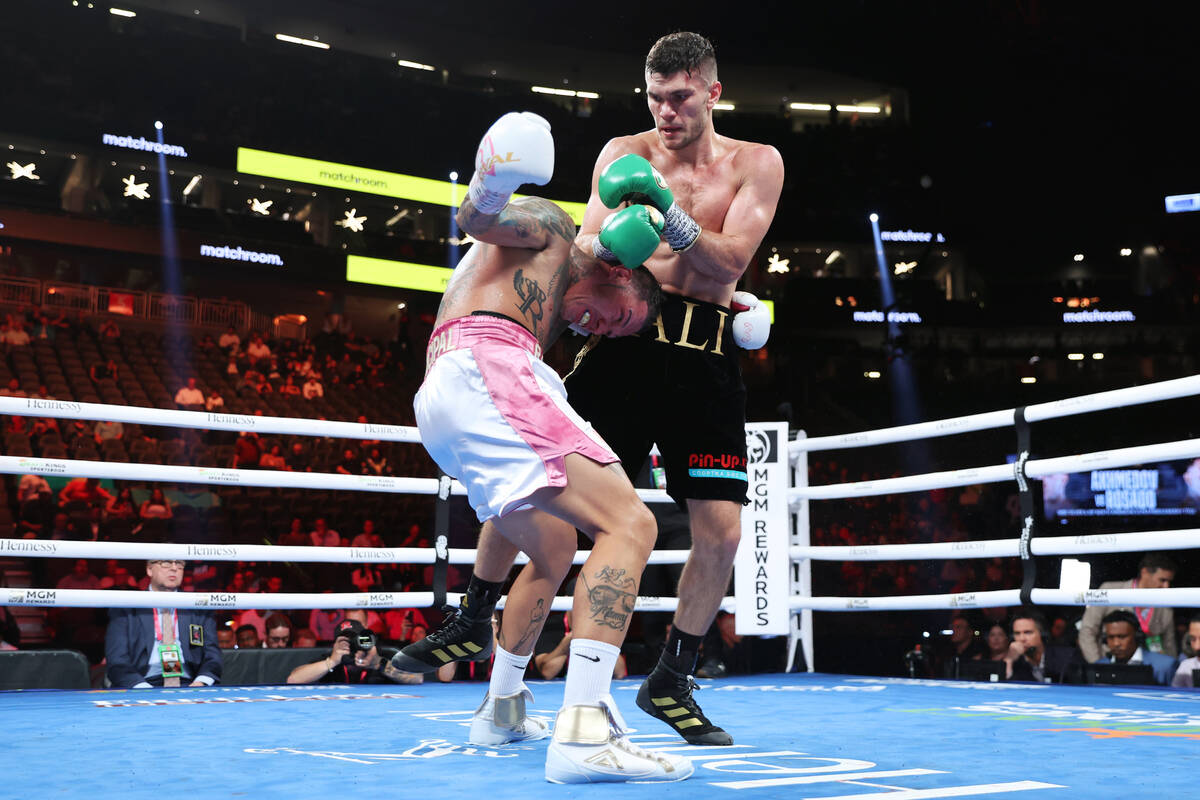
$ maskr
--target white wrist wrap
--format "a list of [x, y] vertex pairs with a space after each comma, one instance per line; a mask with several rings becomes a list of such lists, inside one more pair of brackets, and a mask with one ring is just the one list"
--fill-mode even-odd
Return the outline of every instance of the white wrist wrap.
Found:
[[476, 210], [484, 214], [497, 214], [506, 206], [511, 198], [511, 193], [507, 194], [490, 191], [484, 186], [478, 172], [474, 172], [468, 187], [468, 196]]

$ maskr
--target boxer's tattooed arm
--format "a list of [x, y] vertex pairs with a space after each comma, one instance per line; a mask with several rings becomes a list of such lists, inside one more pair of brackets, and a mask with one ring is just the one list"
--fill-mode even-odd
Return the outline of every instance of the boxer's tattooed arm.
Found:
[[574, 241], [575, 227], [568, 214], [552, 202], [541, 198], [520, 198], [509, 203], [497, 214], [485, 214], [477, 210], [469, 199], [464, 200], [457, 215], [457, 221], [461, 229], [480, 241], [492, 244], [541, 250], [549, 246], [556, 240], [560, 239], [569, 243]]
[[591, 579], [584, 573], [579, 574], [584, 583], [589, 606], [588, 612], [592, 622], [618, 630], [624, 630], [635, 607], [637, 584], [635, 579], [627, 575], [626, 570], [603, 566], [600, 570], [592, 575]]
[[546, 617], [545, 601], [538, 598], [536, 607], [530, 613], [530, 620], [512, 648], [506, 642], [502, 630], [498, 637], [500, 645], [506, 651], [517, 654], [523, 654], [527, 649], [532, 650], [532, 645], [540, 631]]

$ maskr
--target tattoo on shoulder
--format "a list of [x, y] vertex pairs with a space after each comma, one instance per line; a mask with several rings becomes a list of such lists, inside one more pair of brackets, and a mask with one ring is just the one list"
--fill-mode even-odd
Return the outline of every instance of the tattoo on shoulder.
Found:
[[589, 617], [597, 624], [619, 630], [624, 630], [635, 607], [637, 583], [635, 579], [627, 574], [626, 570], [604, 566], [590, 579], [582, 572], [579, 579], [583, 580], [589, 604]]

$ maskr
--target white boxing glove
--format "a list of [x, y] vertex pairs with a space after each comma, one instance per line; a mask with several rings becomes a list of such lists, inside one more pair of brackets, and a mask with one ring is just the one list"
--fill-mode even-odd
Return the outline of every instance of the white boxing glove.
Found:
[[554, 166], [554, 145], [549, 122], [540, 116], [530, 112], [511, 112], [504, 115], [492, 125], [481, 141], [476, 155], [475, 170], [468, 188], [468, 196], [477, 210], [485, 214], [496, 214], [506, 205], [517, 188], [526, 183], [545, 185], [552, 177]]
[[749, 350], [761, 348], [768, 340], [771, 324], [770, 309], [753, 294], [743, 291], [736, 291], [733, 296], [730, 307], [736, 312], [732, 320], [732, 335], [735, 342], [739, 347]]

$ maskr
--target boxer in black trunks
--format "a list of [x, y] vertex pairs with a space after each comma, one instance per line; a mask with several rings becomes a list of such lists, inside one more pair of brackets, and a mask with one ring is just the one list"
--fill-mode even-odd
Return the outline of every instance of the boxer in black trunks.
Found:
[[[619, 205], [630, 202], [652, 205], [665, 215], [664, 241], [646, 265], [663, 285], [664, 301], [660, 321], [637, 337], [590, 346], [567, 381], [570, 401], [611, 445], [629, 474], [637, 474], [655, 440], [666, 458], [668, 491], [689, 513], [693, 546], [679, 583], [679, 603], [663, 656], [638, 693], [638, 707], [667, 723], [691, 744], [730, 745], [733, 737], [707, 719], [692, 698], [692, 679], [702, 638], [713, 621], [729, 581], [741, 533], [740, 512], [746, 495], [744, 390], [738, 366], [740, 351], [765, 344], [769, 311], [752, 296], [734, 290], [773, 220], [783, 182], [783, 162], [775, 147], [722, 137], [713, 128], [712, 111], [722, 91], [711, 43], [695, 32], [666, 35], [653, 46], [645, 62], [646, 97], [655, 125], [651, 131], [611, 139], [597, 158], [591, 195], [577, 242], [605, 260], [611, 257], [594, 241], [604, 219]], [[517, 550], [485, 525], [480, 537], [470, 596], [478, 619], [470, 624], [483, 635], [491, 612], [485, 601], [501, 590]], [[528, 652], [537, 640], [545, 615], [531, 614], [520, 638], [500, 644], [513, 652]], [[629, 391], [637, 392], [636, 415], [620, 399]]]

